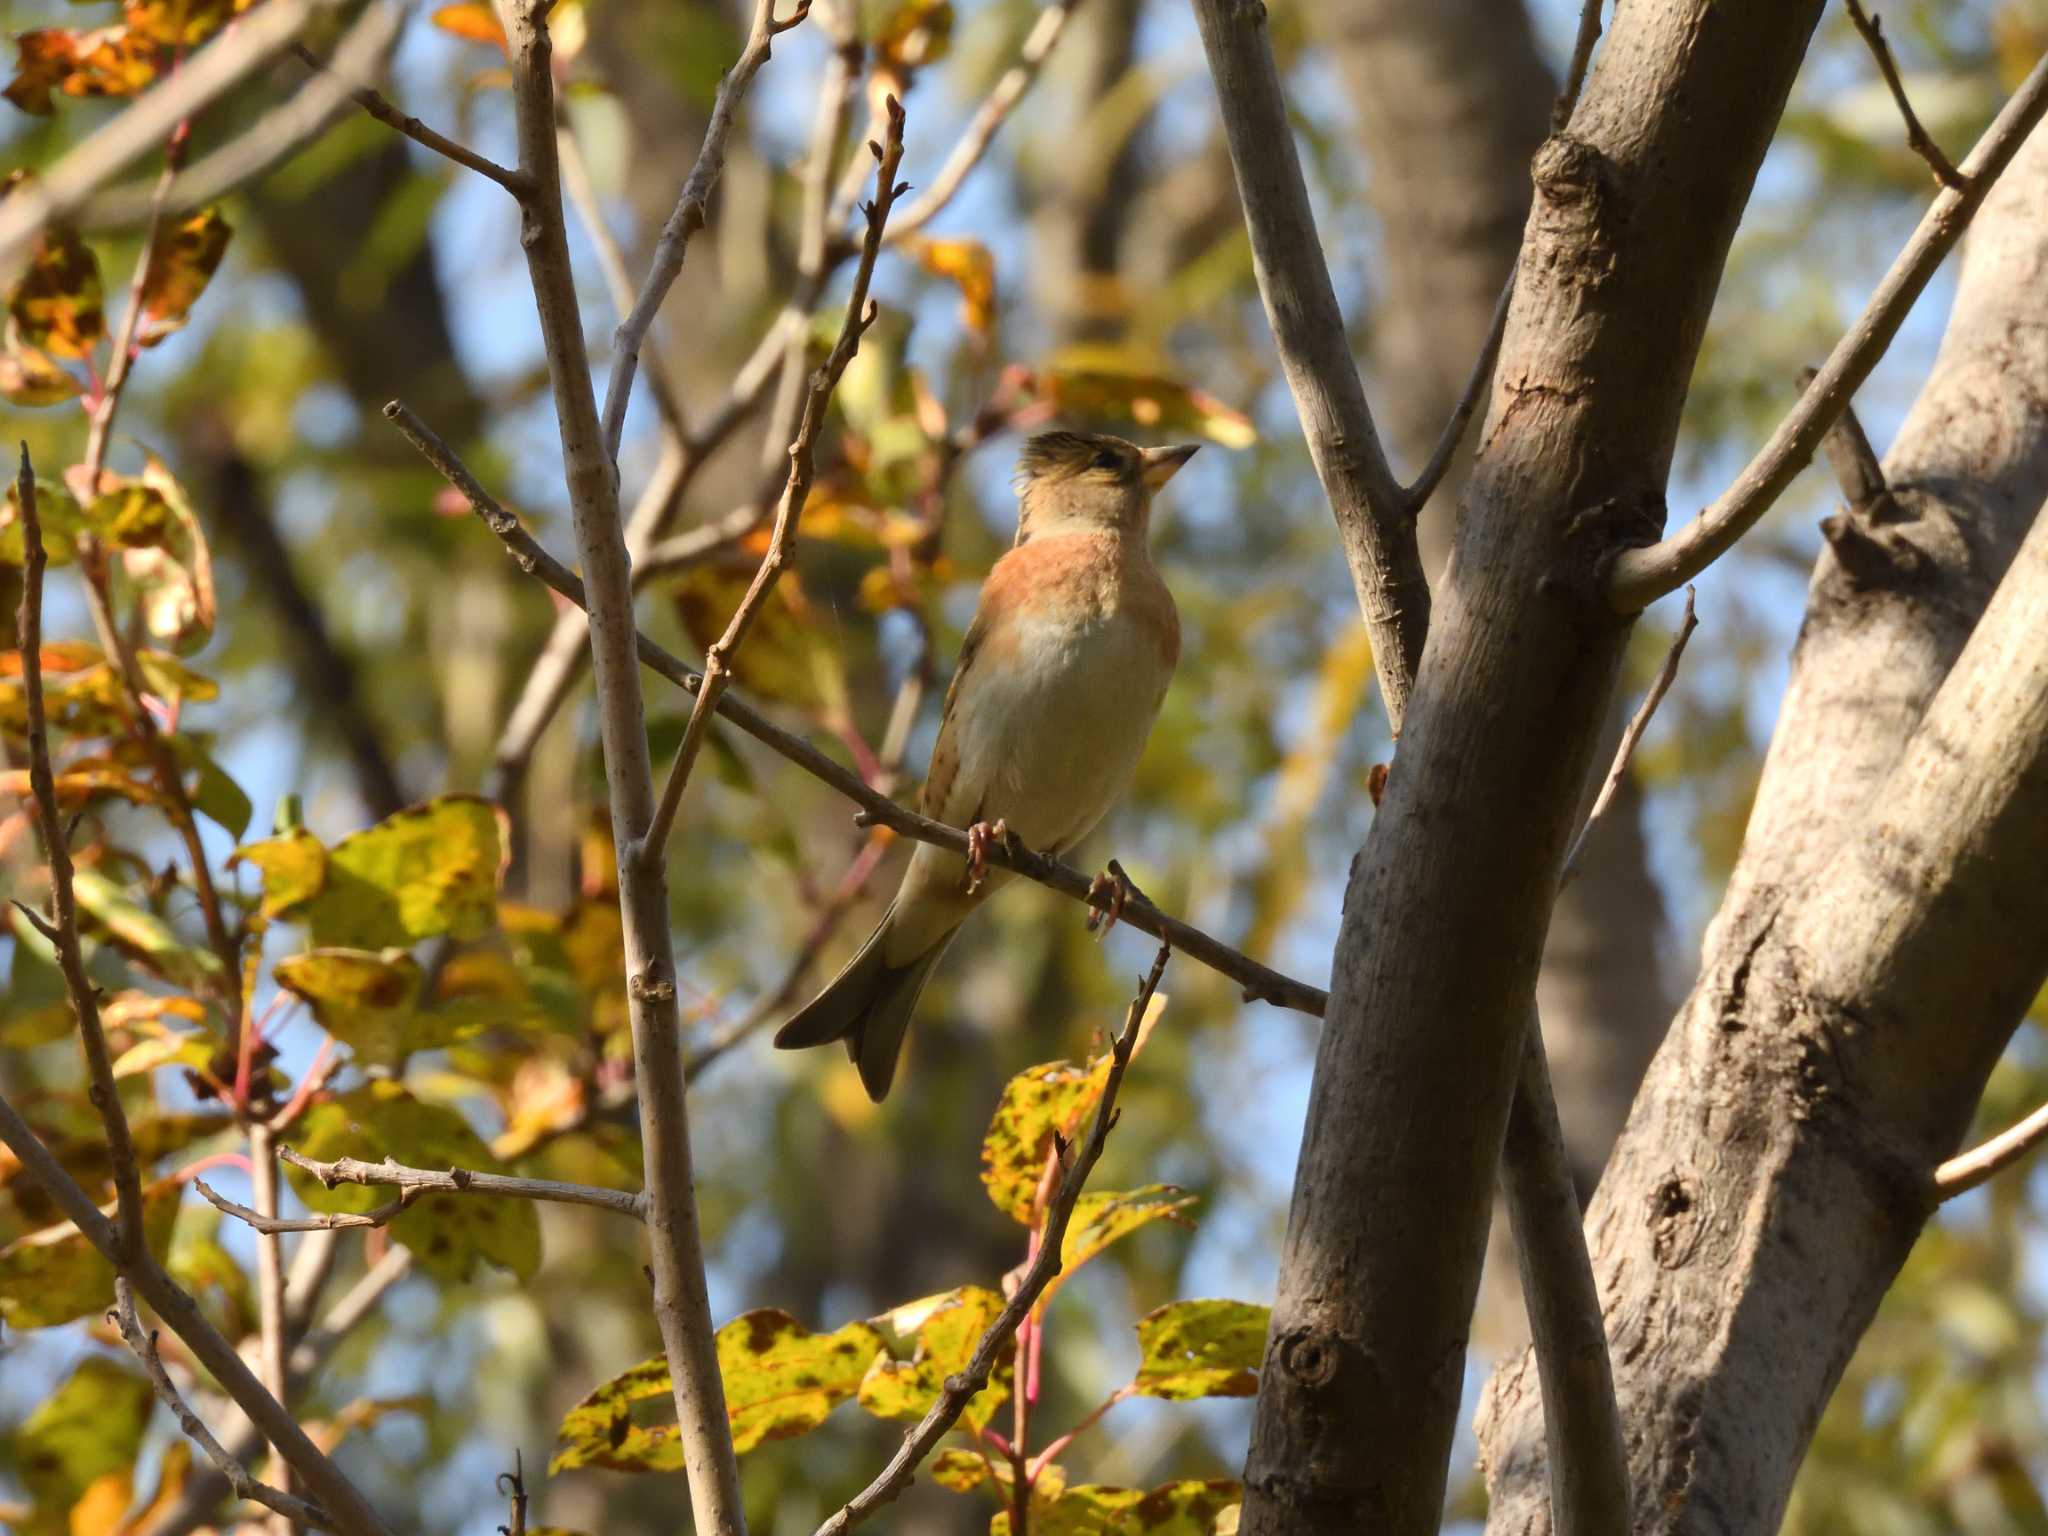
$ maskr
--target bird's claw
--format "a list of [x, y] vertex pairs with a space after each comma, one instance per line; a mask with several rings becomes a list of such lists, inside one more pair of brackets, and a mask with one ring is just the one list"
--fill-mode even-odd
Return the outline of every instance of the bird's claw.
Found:
[[1005, 820], [999, 818], [993, 823], [977, 821], [967, 828], [968, 846], [965, 892], [971, 896], [977, 894], [986, 878], [988, 866], [988, 852], [992, 843], [999, 844], [1007, 851], [1013, 851], [1017, 842], [1008, 828]]
[[[1120, 919], [1133, 890], [1131, 883], [1119, 863], [1112, 858], [1105, 871], [1097, 874], [1091, 882], [1086, 898], [1091, 908], [1086, 923], [1087, 930], [1099, 940], [1111, 930]], [[1106, 900], [1107, 905], [1098, 907], [1094, 904], [1099, 900]]]

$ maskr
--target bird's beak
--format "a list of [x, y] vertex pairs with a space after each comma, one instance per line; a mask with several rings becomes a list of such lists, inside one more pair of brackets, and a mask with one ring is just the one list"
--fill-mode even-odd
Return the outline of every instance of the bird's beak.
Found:
[[1142, 476], [1149, 490], [1156, 491], [1163, 487], [1198, 450], [1199, 444], [1188, 444], [1142, 450], [1140, 455], [1142, 463]]

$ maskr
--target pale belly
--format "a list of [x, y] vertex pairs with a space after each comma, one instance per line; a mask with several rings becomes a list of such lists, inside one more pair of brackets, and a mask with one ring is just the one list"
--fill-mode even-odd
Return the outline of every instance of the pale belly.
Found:
[[1084, 624], [1028, 623], [1021, 626], [1014, 664], [989, 677], [976, 692], [974, 715], [961, 721], [962, 781], [979, 786], [983, 820], [1002, 819], [1030, 848], [1063, 852], [1086, 836], [1130, 785], [1170, 678], [1155, 635], [1124, 614], [1112, 614]]

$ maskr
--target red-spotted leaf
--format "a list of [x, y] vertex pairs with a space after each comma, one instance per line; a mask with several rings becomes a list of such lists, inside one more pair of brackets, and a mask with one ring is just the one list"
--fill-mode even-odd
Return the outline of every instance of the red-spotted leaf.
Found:
[[1191, 1225], [1184, 1213], [1197, 1202], [1195, 1197], [1172, 1185], [1157, 1184], [1126, 1191], [1083, 1194], [1077, 1201], [1062, 1245], [1062, 1270], [1053, 1288], [1122, 1237], [1163, 1218]]
[[1223, 1299], [1198, 1299], [1173, 1302], [1143, 1317], [1136, 1326], [1142, 1358], [1131, 1388], [1142, 1395], [1177, 1401], [1220, 1396], [1241, 1397], [1255, 1394], [1270, 1314], [1268, 1307]]
[[1056, 1136], [1070, 1145], [1103, 1094], [1113, 1059], [1106, 1053], [1081, 1067], [1065, 1060], [1034, 1066], [1010, 1079], [983, 1142], [981, 1179], [997, 1208], [1028, 1226], [1036, 1219], [1037, 1198]]
[[489, 930], [495, 919], [497, 893], [510, 843], [503, 811], [475, 795], [447, 795], [413, 806], [338, 842], [327, 851], [325, 879], [302, 913], [314, 945], [362, 949], [400, 948], [444, 933], [458, 939], [472, 939]]

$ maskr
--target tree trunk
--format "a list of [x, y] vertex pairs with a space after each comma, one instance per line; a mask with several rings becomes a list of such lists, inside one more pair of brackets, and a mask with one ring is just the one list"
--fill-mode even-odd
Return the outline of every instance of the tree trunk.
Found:
[[[1830, 518], [1786, 697], [1738, 866], [1705, 946], [1699, 980], [1658, 1057], [1588, 1216], [1645, 1530], [1775, 1530], [1812, 1431], [1850, 1355], [1931, 1209], [1926, 1178], [1964, 1132], [1986, 1076], [2048, 967], [2048, 908], [2038, 879], [2048, 822], [2038, 718], [2048, 680], [2048, 527], [2038, 527], [1986, 612], [1985, 606], [2048, 488], [2048, 140], [2037, 131], [1987, 200], [1969, 235], [1957, 301], [1936, 367], [1886, 460], [1890, 492]], [[1541, 1418], [1526, 1361], [1498, 1373], [1480, 1424], [1494, 1506], [1490, 1530], [1547, 1530]]]
[[1247, 1475], [1246, 1532], [1436, 1531], [1496, 1166], [1553, 893], [1630, 625], [1607, 612], [1600, 575], [1609, 556], [1656, 533], [1681, 404], [1728, 246], [1819, 10], [1818, 4], [1625, 1], [1569, 128], [1538, 152], [1531, 214], [1489, 416], [1383, 805], [1350, 879], [1285, 1245]]

